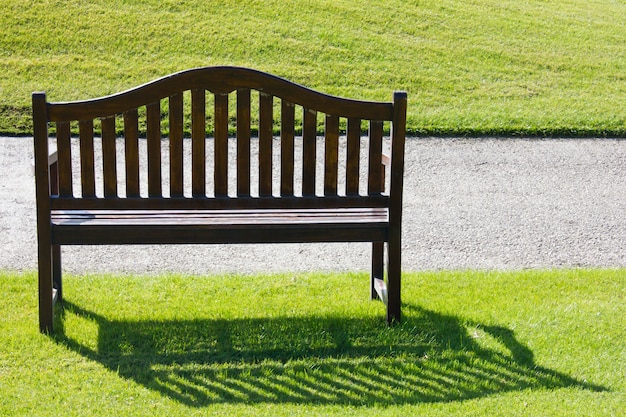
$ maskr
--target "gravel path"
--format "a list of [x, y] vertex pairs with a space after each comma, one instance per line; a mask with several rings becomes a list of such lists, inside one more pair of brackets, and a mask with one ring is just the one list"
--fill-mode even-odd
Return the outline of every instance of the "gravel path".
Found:
[[[408, 139], [406, 161], [403, 251], [403, 270], [474, 269], [512, 270], [530, 268], [585, 267], [626, 267], [626, 140], [586, 139], [420, 139]], [[240, 273], [322, 270], [326, 271], [369, 270], [369, 244], [292, 244], [285, 245], [181, 246], [66, 247], [63, 252], [64, 271], [78, 273], [104, 271], [130, 273], [180, 272], [198, 274], [231, 272]], [[27, 271], [36, 269], [34, 182], [32, 175], [32, 138], [0, 138], [0, 232], [2, 236], [0, 266], [4, 270]]]

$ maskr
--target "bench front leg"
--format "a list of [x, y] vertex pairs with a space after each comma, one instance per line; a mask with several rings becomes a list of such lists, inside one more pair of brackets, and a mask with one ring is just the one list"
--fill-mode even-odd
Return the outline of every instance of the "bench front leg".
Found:
[[387, 248], [388, 252], [387, 291], [388, 296], [387, 311], [387, 321], [389, 325], [400, 322], [401, 318], [401, 242], [399, 237], [395, 238], [391, 237]]
[[53, 284], [52, 269], [52, 247], [49, 245], [42, 245], [40, 241], [38, 253], [38, 272], [39, 304], [39, 323], [41, 332], [49, 334], [53, 332], [54, 312], [54, 301], [55, 297]]
[[61, 256], [61, 245], [52, 245], [52, 273], [53, 287], [55, 291], [56, 296], [55, 298], [58, 302], [62, 301], [63, 296], [62, 287], [62, 279]]

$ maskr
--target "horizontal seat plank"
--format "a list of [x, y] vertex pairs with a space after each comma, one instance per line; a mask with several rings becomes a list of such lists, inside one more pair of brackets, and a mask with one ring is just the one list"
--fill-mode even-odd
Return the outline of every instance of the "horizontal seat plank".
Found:
[[153, 198], [129, 197], [125, 198], [94, 198], [52, 197], [50, 201], [52, 210], [174, 210], [244, 209], [314, 209], [359, 207], [372, 208], [385, 208], [390, 206], [390, 199], [388, 195], [378, 194], [363, 196], [305, 197], [222, 197], [213, 198], [209, 197]]
[[174, 225], [182, 224], [207, 226], [229, 224], [233, 226], [264, 223], [269, 224], [304, 223], [356, 223], [387, 222], [387, 210], [374, 208], [347, 208], [345, 209], [278, 209], [264, 210], [260, 209], [244, 210], [101, 210], [53, 211], [51, 217], [53, 225], [60, 226], [72, 224], [129, 225], [135, 224]]
[[51, 217], [53, 241], [58, 244], [144, 244], [167, 243], [239, 243], [306, 242], [386, 241], [388, 230], [388, 210], [383, 208], [344, 208], [340, 209], [289, 209], [209, 210], [68, 210], [53, 211]]

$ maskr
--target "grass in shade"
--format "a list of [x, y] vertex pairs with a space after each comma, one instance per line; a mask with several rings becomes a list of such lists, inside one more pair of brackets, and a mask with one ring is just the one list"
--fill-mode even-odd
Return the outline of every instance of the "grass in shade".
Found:
[[377, 1], [338, 0], [204, 1], [148, 0], [42, 1], [0, 0], [0, 134], [30, 135], [30, 92], [46, 90], [51, 101], [84, 99], [118, 92], [179, 70], [206, 65], [231, 65], [248, 66], [273, 73], [330, 94], [376, 100], [389, 100], [393, 89], [405, 89], [409, 93], [408, 126], [410, 135], [498, 135], [623, 136], [626, 132], [626, 29], [625, 25], [626, 5], [623, 1], [586, 0], [529, 1], [503, 0], [475, 1], [471, 0]]
[[623, 411], [626, 400], [625, 366], [626, 314], [626, 270], [579, 270], [492, 272], [465, 271], [404, 273], [403, 323], [389, 329], [384, 323], [384, 305], [368, 300], [367, 274], [313, 274], [254, 276], [67, 276], [65, 282], [66, 303], [58, 312], [59, 329], [53, 337], [37, 333], [36, 274], [0, 273], [4, 307], [0, 321], [0, 415], [74, 416], [135, 415], [261, 415], [284, 416], [311, 415], [388, 415], [617, 416]]

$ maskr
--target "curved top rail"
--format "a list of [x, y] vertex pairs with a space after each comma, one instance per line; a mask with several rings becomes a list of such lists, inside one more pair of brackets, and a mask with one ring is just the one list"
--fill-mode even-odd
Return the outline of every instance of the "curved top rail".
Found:
[[193, 89], [205, 89], [217, 94], [226, 94], [238, 89], [249, 88], [283, 99], [311, 110], [344, 117], [378, 120], [393, 120], [393, 103], [355, 100], [324, 94], [287, 80], [261, 71], [246, 68], [221, 66], [222, 67], [203, 67], [181, 71], [116, 94], [88, 100], [65, 102], [48, 103], [48, 115], [50, 121], [89, 120], [100, 117], [106, 117], [125, 112], [144, 105], [156, 102], [172, 95]]

